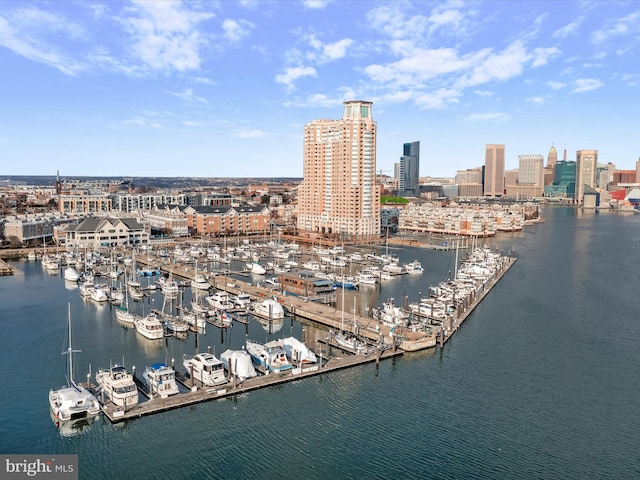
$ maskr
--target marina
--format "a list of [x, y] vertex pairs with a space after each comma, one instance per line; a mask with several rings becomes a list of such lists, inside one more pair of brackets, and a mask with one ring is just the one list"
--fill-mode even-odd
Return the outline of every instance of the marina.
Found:
[[[180, 322], [187, 326], [191, 311], [183, 306], [184, 289], [191, 287], [191, 307], [198, 308], [200, 292], [206, 290], [204, 300], [210, 305], [201, 312], [206, 324], [219, 328], [222, 334], [236, 322], [248, 329], [250, 314], [269, 332], [282, 330], [285, 318], [316, 324], [328, 333], [315, 337], [319, 350], [308, 352], [315, 361], [299, 364], [290, 351], [287, 359], [282, 341], [272, 341], [264, 344], [247, 339], [246, 346], [260, 375], [240, 381], [230, 373], [224, 381], [206, 384], [191, 378], [194, 366], [201, 364], [186, 362], [188, 376], [174, 369], [174, 363], [156, 363], [146, 367], [142, 376], [134, 370], [127, 378], [123, 366], [100, 371], [97, 388], [92, 388], [90, 378], [84, 386], [100, 399], [105, 417], [114, 423], [150, 415], [327, 373], [399, 356], [409, 352], [444, 346], [469, 315], [515, 262], [515, 258], [496, 253], [487, 248], [475, 248], [459, 266], [456, 254], [455, 278], [430, 289], [430, 306], [430, 314], [414, 316], [406, 306], [393, 306], [393, 299], [388, 299], [381, 308], [371, 310], [370, 315], [359, 314], [355, 309], [358, 293], [354, 292], [354, 311], [345, 315], [345, 291], [344, 276], [336, 285], [341, 294], [341, 308], [278, 289], [279, 281], [259, 282], [246, 281], [247, 271], [226, 268], [214, 275], [190, 266], [190, 262], [170, 262], [149, 252], [136, 258], [142, 277], [148, 276], [143, 272], [158, 272], [159, 276], [151, 274], [148, 286], [143, 287], [139, 281], [127, 280], [127, 285], [140, 290], [162, 295], [162, 310], [152, 307], [146, 315], [131, 314], [138, 334], [152, 342], [177, 335]], [[383, 269], [391, 275], [421, 274], [424, 270], [417, 259], [401, 268], [397, 255], [386, 254], [379, 256], [371, 255], [367, 257], [384, 263]], [[118, 379], [128, 378], [146, 401], [121, 400], [112, 386], [117, 373]], [[79, 291], [91, 284], [90, 299], [97, 304], [103, 303], [94, 299], [96, 288], [91, 277], [80, 282]], [[309, 347], [291, 337], [296, 343], [298, 352]], [[194, 358], [200, 362], [204, 357], [184, 354], [184, 358]], [[200, 329], [193, 322], [188, 329], [196, 333]], [[119, 306], [115, 318], [124, 318]], [[231, 298], [243, 299], [239, 307]], [[452, 289], [456, 290], [451, 299], [446, 294]], [[104, 301], [114, 301], [106, 292]], [[459, 267], [462, 279], [455, 279]], [[126, 259], [126, 250], [118, 255]], [[341, 268], [347, 264], [334, 261]], [[441, 312], [436, 308], [439, 303], [443, 305]], [[371, 264], [363, 264], [364, 268], [371, 269]], [[127, 394], [122, 386], [120, 394]], [[110, 275], [115, 280], [119, 275]]]

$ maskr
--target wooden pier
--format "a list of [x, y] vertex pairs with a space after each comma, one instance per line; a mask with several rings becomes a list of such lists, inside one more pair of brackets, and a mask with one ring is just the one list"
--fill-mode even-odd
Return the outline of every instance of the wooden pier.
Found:
[[14, 273], [14, 267], [6, 263], [4, 260], [0, 259], [0, 276], [13, 275]]
[[[188, 406], [212, 400], [224, 398], [256, 390], [275, 385], [282, 384], [368, 363], [376, 362], [404, 354], [403, 350], [398, 349], [383, 352], [379, 355], [360, 356], [354, 355], [342, 358], [331, 357], [321, 366], [321, 364], [305, 365], [280, 374], [274, 373], [248, 379], [241, 383], [236, 384], [232, 381], [226, 384], [209, 387], [190, 387], [191, 391], [164, 398], [156, 397], [138, 404], [129, 410], [125, 411], [111, 403], [105, 404], [102, 409], [106, 417], [113, 423], [117, 423], [128, 420]], [[144, 387], [143, 395], [148, 396], [148, 390], [141, 380], [136, 377], [136, 385]], [[184, 386], [184, 381], [179, 382]]]
[[444, 345], [458, 329], [475, 308], [501, 279], [516, 261], [516, 257], [504, 257], [503, 263], [493, 279], [486, 284], [480, 294], [473, 296], [469, 299], [469, 303], [459, 306], [456, 311], [457, 315], [445, 319], [441, 328], [437, 336], [437, 341], [440, 347], [443, 347]]

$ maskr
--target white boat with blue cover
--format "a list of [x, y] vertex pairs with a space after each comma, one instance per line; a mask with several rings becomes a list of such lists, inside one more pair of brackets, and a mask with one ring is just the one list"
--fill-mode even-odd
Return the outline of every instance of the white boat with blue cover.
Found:
[[292, 365], [287, 358], [282, 340], [269, 342], [265, 344], [263, 344], [249, 340], [246, 340], [246, 351], [250, 354], [252, 359], [266, 370], [276, 373], [284, 372], [292, 368]]
[[162, 398], [166, 398], [172, 395], [178, 394], [179, 390], [175, 378], [175, 371], [164, 363], [157, 363], [150, 366], [146, 366], [143, 377], [149, 388], [151, 396], [159, 395]]

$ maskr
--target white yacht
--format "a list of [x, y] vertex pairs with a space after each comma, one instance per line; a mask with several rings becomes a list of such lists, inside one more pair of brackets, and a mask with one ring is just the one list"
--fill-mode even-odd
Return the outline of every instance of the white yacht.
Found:
[[206, 297], [206, 300], [212, 308], [219, 310], [228, 310], [233, 308], [233, 304], [230, 300], [230, 297], [228, 293], [224, 291], [217, 291], [212, 295]]
[[95, 377], [97, 383], [104, 394], [106, 400], [110, 401], [117, 406], [124, 408], [126, 410], [138, 404], [138, 391], [132, 374], [127, 372], [124, 366], [119, 365], [115, 365], [108, 369], [101, 369], [96, 372]]
[[224, 371], [223, 362], [210, 353], [201, 353], [193, 356], [187, 355], [183, 355], [183, 364], [189, 375], [199, 381], [206, 386], [212, 386], [222, 384], [227, 382]]
[[282, 340], [273, 341], [263, 344], [246, 339], [246, 349], [256, 363], [265, 369], [275, 373], [283, 372], [292, 368], [292, 364], [287, 359]]
[[251, 298], [249, 294], [240, 292], [239, 294], [232, 298], [235, 308], [248, 309], [251, 303]]
[[283, 339], [284, 349], [288, 358], [295, 362], [304, 364], [309, 363], [317, 363], [317, 357], [313, 351], [302, 342], [294, 337], [287, 337]]
[[103, 303], [109, 301], [109, 296], [107, 292], [109, 291], [109, 287], [105, 285], [95, 285], [90, 295], [91, 300], [97, 303]]
[[154, 340], [157, 339], [162, 339], [164, 336], [164, 327], [162, 322], [159, 317], [154, 314], [150, 314], [136, 320], [135, 323], [136, 331], [146, 338]]
[[177, 282], [173, 278], [171, 274], [167, 277], [161, 277], [158, 282], [163, 294], [170, 295], [177, 295], [179, 292], [179, 286]]
[[143, 378], [149, 387], [151, 395], [159, 395], [162, 399], [172, 395], [178, 394], [179, 390], [175, 378], [175, 371], [164, 363], [157, 363], [145, 368], [145, 372], [143, 374]]
[[266, 299], [261, 302], [255, 302], [252, 304], [253, 308], [253, 314], [260, 317], [268, 319], [284, 319], [284, 309], [281, 304], [277, 301], [273, 299]]
[[72, 357], [74, 353], [80, 350], [72, 350], [71, 333], [71, 326], [70, 303], [68, 309], [68, 331], [69, 345], [67, 351], [62, 353], [69, 355], [68, 370], [68, 385], [56, 390], [49, 391], [49, 402], [52, 413], [57, 420], [65, 421], [90, 416], [97, 415], [100, 411], [100, 406], [94, 395], [85, 388], [75, 383], [73, 379], [73, 362]]
[[196, 290], [200, 290], [207, 291], [210, 289], [211, 285], [208, 281], [204, 276], [203, 274], [197, 272], [191, 282], [191, 288]]

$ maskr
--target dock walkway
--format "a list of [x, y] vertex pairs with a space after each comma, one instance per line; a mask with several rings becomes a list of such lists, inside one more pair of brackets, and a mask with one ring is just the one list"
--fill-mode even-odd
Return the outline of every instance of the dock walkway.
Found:
[[[103, 407], [104, 414], [113, 424], [128, 420], [188, 406], [208, 401], [240, 394], [274, 385], [286, 383], [326, 373], [394, 357], [398, 355], [402, 355], [404, 351], [398, 349], [394, 351], [388, 350], [379, 355], [361, 356], [354, 355], [341, 358], [331, 358], [322, 365], [311, 365], [299, 368], [295, 368], [285, 373], [279, 374], [270, 373], [270, 374], [248, 379], [241, 383], [235, 385], [231, 382], [227, 384], [210, 387], [196, 388], [191, 391], [164, 398], [156, 397], [138, 404], [130, 410], [125, 411], [111, 403], [107, 403]], [[141, 383], [138, 378], [137, 385]]]

